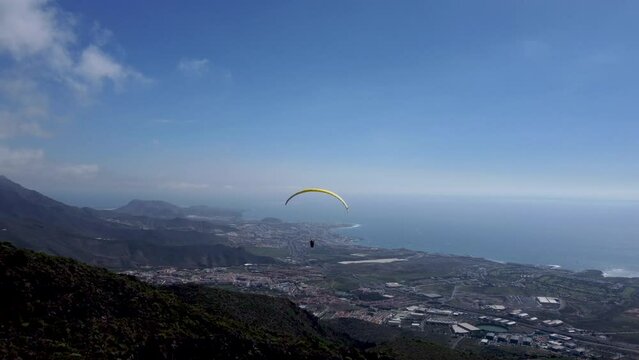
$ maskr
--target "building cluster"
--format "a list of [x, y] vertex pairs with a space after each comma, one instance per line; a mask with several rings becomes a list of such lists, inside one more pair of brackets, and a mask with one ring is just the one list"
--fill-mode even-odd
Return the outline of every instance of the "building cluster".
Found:
[[[489, 277], [487, 268], [475, 267], [473, 271], [466, 270], [445, 276], [432, 276], [414, 281], [396, 281], [360, 284], [359, 289], [337, 291], [326, 286], [326, 276], [322, 268], [317, 266], [280, 265], [263, 265], [247, 264], [237, 267], [220, 267], [200, 269], [138, 269], [124, 272], [149, 282], [162, 285], [192, 283], [207, 285], [231, 285], [240, 290], [281, 295], [287, 297], [319, 318], [325, 319], [342, 318], [354, 318], [374, 323], [411, 329], [415, 331], [437, 331], [455, 337], [467, 337], [488, 346], [529, 346], [566, 354], [582, 355], [590, 352], [580, 342], [565, 334], [576, 331], [560, 320], [547, 317], [562, 306], [562, 299], [552, 296], [480, 296], [476, 294], [464, 294], [460, 289], [478, 287], [496, 288], [519, 285], [531, 280], [535, 275], [525, 274], [512, 280], [513, 276]], [[331, 231], [332, 227], [323, 225], [249, 222], [230, 226], [233, 231], [225, 231], [223, 235], [236, 245], [281, 248], [289, 249], [291, 262], [296, 262], [309, 249], [299, 239], [313, 239], [318, 242], [333, 245], [349, 244], [352, 240]], [[451, 297], [438, 294], [443, 289], [453, 289]]]
[[[398, 282], [375, 284], [349, 291], [335, 291], [322, 286], [326, 276], [320, 268], [311, 266], [269, 265], [244, 264], [243, 266], [190, 269], [165, 268], [157, 269], [150, 268], [124, 271], [145, 281], [162, 285], [192, 283], [208, 285], [232, 285], [240, 290], [284, 295], [319, 318], [325, 319], [342, 318], [354, 318], [377, 324], [383, 324], [420, 331], [447, 333], [451, 336], [478, 339], [481, 344], [488, 346], [528, 346], [564, 354], [583, 355], [593, 351], [579, 345], [579, 341], [565, 334], [577, 334], [581, 332], [568, 326], [560, 319], [541, 320], [530, 313], [536, 310], [508, 309], [505, 305], [497, 304], [482, 305], [474, 311], [460, 311], [450, 306], [440, 294], [421, 291], [417, 288]], [[555, 297], [539, 296], [534, 298], [540, 308], [561, 304], [561, 300]], [[554, 330], [535, 331], [530, 329], [550, 329]]]
[[330, 231], [336, 227], [327, 225], [310, 223], [294, 223], [247, 222], [240, 224], [231, 224], [233, 229], [225, 234], [230, 242], [239, 245], [277, 248], [286, 247], [293, 243], [301, 243], [300, 239], [311, 239], [318, 243], [334, 245], [344, 245], [352, 244], [355, 239]]

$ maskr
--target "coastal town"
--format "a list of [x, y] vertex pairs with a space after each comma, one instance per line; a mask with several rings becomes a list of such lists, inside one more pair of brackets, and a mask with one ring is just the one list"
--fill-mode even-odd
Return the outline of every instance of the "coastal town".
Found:
[[[142, 268], [122, 271], [152, 284], [167, 285], [191, 283], [286, 297], [322, 320], [350, 318], [421, 333], [427, 337], [446, 340], [452, 348], [480, 347], [497, 347], [527, 354], [545, 353], [582, 358], [636, 358], [639, 354], [639, 343], [631, 341], [639, 332], [636, 328], [615, 332], [583, 326], [598, 316], [598, 312], [621, 306], [631, 306], [635, 300], [634, 281], [606, 279], [552, 268], [497, 263], [482, 259], [430, 254], [405, 250], [374, 249], [358, 245], [358, 241], [335, 231], [340, 227], [318, 224], [291, 224], [270, 220], [230, 225], [232, 230], [224, 234], [236, 244], [260, 254], [269, 254], [279, 260], [273, 264], [246, 264], [242, 266], [203, 268]], [[309, 238], [316, 239], [320, 247], [311, 251], [306, 243]], [[632, 317], [634, 307], [623, 315]]]

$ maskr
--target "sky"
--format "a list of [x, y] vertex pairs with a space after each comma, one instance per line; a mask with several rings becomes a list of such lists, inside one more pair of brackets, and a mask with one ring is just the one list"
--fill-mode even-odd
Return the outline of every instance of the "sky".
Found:
[[252, 196], [278, 200], [297, 188], [318, 186], [349, 194], [478, 196], [639, 200], [639, 119], [638, 115], [639, 1], [304, 1], [177, 1], [0, 0], [0, 174], [33, 188], [80, 205], [96, 205], [121, 202], [132, 197], [165, 199], [185, 203], [204, 203]]

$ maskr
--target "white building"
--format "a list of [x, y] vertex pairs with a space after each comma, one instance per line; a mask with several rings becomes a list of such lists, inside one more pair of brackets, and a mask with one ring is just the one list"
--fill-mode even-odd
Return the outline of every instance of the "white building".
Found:
[[539, 296], [535, 298], [537, 299], [537, 301], [542, 305], [555, 305], [560, 304], [560, 300], [558, 298], [545, 296]]
[[463, 328], [471, 332], [478, 331], [482, 330], [468, 323], [459, 323], [458, 325]]
[[469, 332], [469, 331], [456, 324], [451, 325], [451, 327], [454, 334], [458, 335], [462, 335], [470, 333]]

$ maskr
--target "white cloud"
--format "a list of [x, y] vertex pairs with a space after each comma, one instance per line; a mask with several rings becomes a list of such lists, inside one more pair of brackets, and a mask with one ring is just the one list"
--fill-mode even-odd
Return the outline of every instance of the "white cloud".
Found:
[[160, 188], [166, 189], [177, 190], [199, 190], [208, 189], [210, 185], [206, 184], [197, 183], [181, 182], [166, 182], [168, 183], [161, 184]]
[[54, 112], [48, 104], [53, 103], [59, 104], [61, 99], [72, 95], [76, 100], [72, 104], [59, 106], [69, 113], [76, 103], [83, 104], [102, 89], [105, 83], [111, 83], [119, 89], [128, 81], [146, 81], [142, 75], [114, 58], [102, 48], [112, 37], [112, 32], [94, 23], [92, 30], [92, 43], [82, 45], [78, 43], [76, 33], [81, 32], [73, 15], [62, 10], [51, 0], [0, 0], [0, 57], [6, 57], [8, 65], [0, 73], [0, 109], [3, 113], [1, 122], [3, 126], [2, 137], [25, 135], [43, 136], [48, 133], [42, 126], [49, 119], [63, 116]]
[[75, 40], [72, 30], [72, 17], [49, 5], [47, 0], [0, 0], [0, 52], [8, 52], [14, 57], [20, 60], [36, 55], [42, 55], [47, 56], [52, 64], [63, 65], [68, 65], [70, 61], [67, 46]]
[[123, 81], [135, 79], [145, 80], [143, 76], [137, 72], [124, 66], [116, 61], [98, 47], [94, 45], [91, 45], [82, 52], [75, 71], [85, 80], [98, 88], [101, 87], [104, 81], [109, 80], [117, 86], [121, 86]]
[[2, 146], [0, 146], [0, 168], [4, 171], [10, 171], [38, 164], [41, 162], [44, 157], [44, 152], [39, 149], [17, 149], [17, 150]]
[[78, 63], [77, 71], [81, 76], [94, 83], [102, 81], [104, 79], [109, 79], [115, 82], [126, 76], [126, 73], [122, 65], [116, 62], [97, 47], [92, 45], [83, 50]]
[[47, 159], [43, 150], [39, 149], [23, 148], [15, 149], [0, 145], [0, 174], [5, 175], [22, 177], [41, 178], [49, 180], [91, 179], [98, 175], [100, 171], [100, 167], [95, 164], [71, 164], [54, 162]]
[[110, 42], [113, 39], [114, 35], [112, 31], [103, 27], [95, 20], [91, 28], [91, 34], [93, 39], [93, 43], [99, 46], [103, 46]]
[[[18, 118], [13, 114], [7, 111], [0, 110], [0, 139], [4, 139], [24, 135], [39, 137], [48, 137], [49, 133], [42, 128], [38, 122], [32, 121], [25, 121]], [[30, 109], [24, 109], [28, 111]]]
[[193, 76], [199, 76], [209, 72], [210, 62], [207, 58], [197, 59], [188, 59], [184, 58], [179, 61], [177, 67], [179, 71], [186, 75]]
[[48, 116], [49, 110], [49, 102], [48, 97], [39, 90], [36, 82], [26, 77], [12, 76], [0, 77], [0, 139], [8, 138], [18, 136], [27, 136], [46, 137], [51, 135], [41, 127], [41, 123]]
[[100, 169], [98, 165], [94, 164], [79, 164], [75, 165], [63, 165], [56, 168], [57, 172], [62, 175], [69, 175], [69, 176], [85, 178], [90, 177], [94, 177], [98, 173]]

